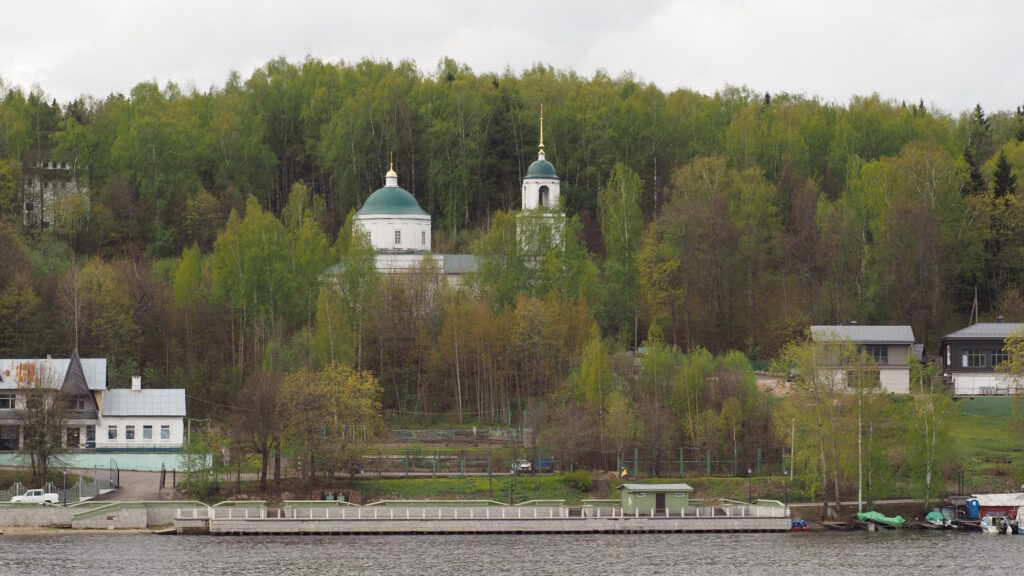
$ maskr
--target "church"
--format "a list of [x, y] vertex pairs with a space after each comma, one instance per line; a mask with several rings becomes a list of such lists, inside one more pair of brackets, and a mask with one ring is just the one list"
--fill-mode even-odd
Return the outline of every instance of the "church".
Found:
[[[453, 284], [458, 284], [460, 275], [477, 271], [476, 256], [465, 254], [431, 254], [431, 216], [421, 206], [414, 196], [398, 184], [399, 177], [392, 162], [385, 178], [385, 184], [370, 195], [355, 215], [355, 223], [368, 234], [371, 244], [377, 252], [376, 265], [378, 271], [385, 273], [412, 272], [430, 258]], [[560, 180], [552, 163], [546, 160], [543, 139], [543, 108], [540, 119], [540, 140], [537, 160], [531, 163], [522, 182], [521, 205], [523, 211], [541, 211], [552, 218], [560, 215]]]

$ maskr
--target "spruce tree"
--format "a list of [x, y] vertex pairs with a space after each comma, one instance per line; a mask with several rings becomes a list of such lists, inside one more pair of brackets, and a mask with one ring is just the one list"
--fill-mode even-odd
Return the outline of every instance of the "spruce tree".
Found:
[[1001, 198], [1005, 196], [1016, 192], [1016, 176], [1012, 174], [1011, 167], [1006, 156], [1005, 151], [1001, 151], [998, 158], [993, 176], [993, 193], [996, 198]]
[[963, 155], [968, 167], [969, 179], [963, 185], [961, 190], [963, 195], [971, 195], [979, 193], [987, 189], [987, 184], [976, 162], [969, 146], [965, 148]]

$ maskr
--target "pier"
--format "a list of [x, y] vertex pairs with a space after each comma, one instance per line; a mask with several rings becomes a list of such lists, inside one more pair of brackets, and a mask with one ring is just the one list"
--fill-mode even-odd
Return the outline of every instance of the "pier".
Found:
[[791, 524], [788, 508], [756, 505], [693, 507], [677, 510], [652, 510], [645, 514], [627, 514], [617, 507], [589, 507], [539, 506], [377, 506], [268, 508], [264, 507], [200, 507], [177, 509], [175, 517], [175, 527], [178, 534], [242, 535], [267, 534], [334, 534], [341, 535], [380, 534], [519, 534], [560, 533], [645, 533], [762, 532], [789, 531]]

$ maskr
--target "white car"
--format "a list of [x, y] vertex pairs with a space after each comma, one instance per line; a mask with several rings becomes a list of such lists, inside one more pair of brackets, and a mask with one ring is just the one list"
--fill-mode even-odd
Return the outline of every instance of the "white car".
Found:
[[32, 504], [41, 504], [45, 506], [59, 504], [60, 498], [58, 494], [54, 493], [47, 493], [42, 489], [32, 489], [22, 495], [18, 495], [11, 498], [11, 503]]

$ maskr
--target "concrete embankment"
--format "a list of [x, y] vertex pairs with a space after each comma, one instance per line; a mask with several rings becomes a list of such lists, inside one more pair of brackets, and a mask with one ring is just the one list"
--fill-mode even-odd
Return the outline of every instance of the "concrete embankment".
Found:
[[0, 505], [0, 527], [23, 527], [93, 529], [143, 529], [174, 524], [177, 510], [182, 506], [195, 505], [195, 502], [97, 502], [86, 505], [46, 507], [30, 505]]

